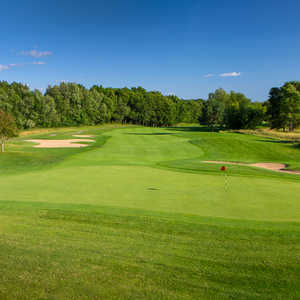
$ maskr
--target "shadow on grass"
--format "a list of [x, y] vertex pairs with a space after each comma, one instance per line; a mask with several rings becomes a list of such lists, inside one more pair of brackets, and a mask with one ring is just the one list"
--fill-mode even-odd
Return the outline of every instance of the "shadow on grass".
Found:
[[300, 143], [296, 143], [298, 144], [294, 144], [293, 147], [300, 150]]
[[162, 133], [158, 132], [160, 133], [125, 133], [123, 134], [132, 135], [140, 135], [144, 136], [147, 135], [151, 136], [155, 135], [153, 136], [158, 135], [173, 135], [176, 133]]
[[165, 129], [170, 130], [172, 130], [182, 132], [218, 132], [221, 130], [218, 128], [214, 128], [213, 131], [210, 127], [206, 126], [202, 126], [184, 127], [179, 127], [173, 126], [175, 127], [165, 127]]
[[261, 139], [257, 141], [264, 142], [272, 143], [283, 144], [295, 144], [294, 146], [300, 147], [298, 146], [300, 145], [295, 143], [299, 143], [291, 140], [290, 140], [276, 140], [271, 138], [269, 139]]

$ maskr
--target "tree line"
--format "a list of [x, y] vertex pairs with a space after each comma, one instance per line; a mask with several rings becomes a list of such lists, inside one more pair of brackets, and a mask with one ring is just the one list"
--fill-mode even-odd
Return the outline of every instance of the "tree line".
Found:
[[88, 89], [80, 84], [63, 82], [58, 85], [48, 86], [44, 94], [37, 90], [30, 90], [28, 86], [20, 83], [1, 81], [0, 86], [0, 110], [11, 114], [15, 119], [16, 124], [19, 129], [26, 129], [36, 127], [51, 127], [93, 125], [113, 122], [135, 124], [160, 127], [173, 125], [182, 122], [208, 124], [212, 130], [216, 127], [231, 129], [252, 129], [266, 122], [273, 128], [292, 131], [300, 125], [300, 82], [294, 81], [285, 83], [281, 88], [271, 88], [269, 99], [264, 102], [253, 102], [243, 94], [232, 91], [228, 93], [222, 89], [217, 89], [214, 93], [210, 93], [207, 100], [199, 99], [185, 100], [173, 95], [165, 95], [157, 91], [147, 91], [141, 87], [127, 88], [107, 88], [95, 85]]
[[228, 129], [254, 129], [265, 120], [265, 111], [264, 104], [259, 102], [252, 102], [243, 94], [232, 91], [229, 93], [222, 89], [217, 89], [214, 93], [210, 93], [207, 100], [204, 103], [202, 116], [200, 118], [200, 122], [208, 124], [212, 130], [216, 127], [222, 127]]
[[101, 86], [94, 86], [87, 90], [83, 85], [72, 83], [60, 83], [59, 85], [49, 86], [44, 94], [37, 90], [32, 91], [25, 85], [15, 82], [10, 84], [4, 81], [0, 83], [0, 109], [13, 115], [16, 121], [18, 128], [25, 129], [36, 127], [53, 127], [87, 125], [93, 125], [112, 122], [138, 124], [148, 126], [169, 126], [181, 122], [193, 123], [198, 122], [199, 116], [202, 114], [203, 100], [182, 100], [175, 96], [165, 96], [157, 91], [147, 91], [140, 87], [128, 89], [105, 88]]

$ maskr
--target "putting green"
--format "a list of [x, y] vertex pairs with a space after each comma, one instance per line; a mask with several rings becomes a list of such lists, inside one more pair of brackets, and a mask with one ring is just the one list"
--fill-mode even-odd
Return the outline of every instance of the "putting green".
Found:
[[300, 217], [300, 202], [295, 199], [300, 193], [300, 182], [282, 182], [277, 179], [261, 179], [231, 176], [228, 181], [228, 188], [225, 190], [225, 180], [223, 176], [204, 175], [176, 172], [140, 166], [102, 166], [59, 167], [46, 171], [11, 176], [7, 179], [0, 182], [1, 200], [12, 201], [20, 201], [56, 203], [67, 203], [116, 206], [149, 210], [181, 213], [205, 216], [266, 220], [298, 221]]

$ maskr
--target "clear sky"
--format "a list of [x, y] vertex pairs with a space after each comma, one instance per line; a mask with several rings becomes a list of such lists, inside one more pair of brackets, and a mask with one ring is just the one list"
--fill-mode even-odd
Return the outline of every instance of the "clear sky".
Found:
[[254, 101], [265, 101], [272, 86], [279, 86], [289, 80], [300, 80], [300, 0], [294, 0], [179, 0], [109, 0], [11, 0], [1, 2], [1, 11], [0, 80], [15, 81], [26, 83], [32, 88], [46, 89], [47, 85], [65, 81], [79, 82], [88, 87], [94, 84], [101, 84], [107, 87], [142, 86], [147, 89], [159, 90], [166, 94], [174, 94], [184, 98], [207, 98], [208, 93], [218, 88], [243, 92]]

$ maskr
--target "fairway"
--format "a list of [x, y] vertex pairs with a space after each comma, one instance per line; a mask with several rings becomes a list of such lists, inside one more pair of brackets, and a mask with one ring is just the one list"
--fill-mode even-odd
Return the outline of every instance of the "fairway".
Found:
[[[158, 128], [132, 126], [107, 125], [100, 127], [88, 127], [34, 131], [14, 139], [0, 157], [0, 299], [287, 299], [300, 299], [300, 175], [281, 173], [243, 165], [227, 165], [226, 178], [224, 172], [220, 171], [221, 164], [208, 164], [203, 161], [227, 161], [243, 163], [286, 163], [288, 170], [300, 170], [300, 149], [295, 143], [285, 143], [280, 140], [230, 132], [210, 132], [202, 126]], [[80, 142], [81, 137], [86, 148], [37, 148], [26, 140], [75, 140]], [[85, 139], [91, 135], [94, 143]]]

